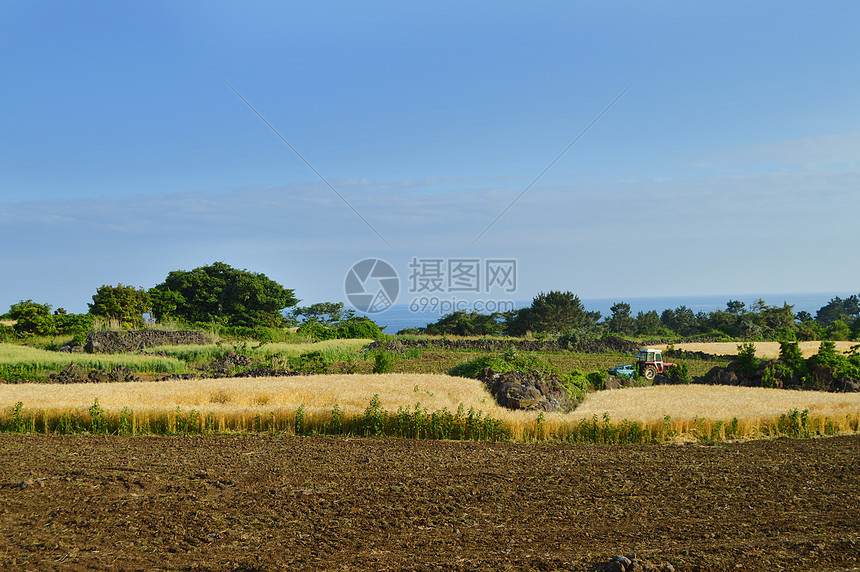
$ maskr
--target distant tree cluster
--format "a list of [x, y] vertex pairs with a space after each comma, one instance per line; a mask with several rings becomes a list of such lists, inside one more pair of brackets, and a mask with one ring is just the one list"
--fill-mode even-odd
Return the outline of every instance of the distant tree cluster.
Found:
[[566, 336], [574, 342], [609, 334], [643, 337], [650, 336], [672, 338], [704, 336], [708, 337], [753, 340], [799, 341], [810, 340], [860, 340], [860, 299], [856, 294], [846, 298], [836, 297], [816, 312], [815, 318], [805, 311], [794, 313], [794, 306], [787, 304], [770, 306], [760, 299], [749, 308], [741, 301], [728, 300], [725, 309], [708, 312], [695, 312], [683, 305], [659, 313], [653, 310], [633, 315], [629, 304], [622, 301], [611, 306], [611, 314], [602, 321], [600, 313], [587, 311], [577, 296], [570, 292], [551, 291], [539, 294], [528, 307], [503, 314], [485, 314], [462, 312], [451, 313], [426, 327], [403, 331], [409, 333], [461, 335], [503, 335], [520, 336], [529, 334]]
[[370, 339], [378, 339], [383, 337], [383, 330], [369, 318], [356, 316], [353, 310], [344, 310], [343, 302], [336, 303], [330, 302], [315, 303], [308, 307], [295, 307], [291, 313], [291, 319], [294, 323], [301, 322], [297, 329], [297, 333], [319, 341], [333, 339], [361, 338]]
[[11, 332], [15, 337], [22, 338], [33, 336], [67, 335], [72, 337], [77, 341], [81, 341], [92, 327], [93, 316], [85, 314], [69, 314], [62, 307], [53, 311], [50, 305], [37, 303], [32, 300], [25, 300], [12, 305], [3, 318], [16, 321], [14, 326], [8, 328], [0, 327]]
[[537, 295], [529, 307], [502, 313], [485, 314], [461, 311], [446, 315], [436, 322], [425, 327], [405, 330], [400, 333], [409, 333], [439, 335], [503, 335], [522, 336], [528, 333], [551, 334], [563, 334], [573, 331], [589, 332], [596, 330], [600, 317], [600, 312], [590, 312], [585, 309], [579, 297], [570, 292], [551, 291]]

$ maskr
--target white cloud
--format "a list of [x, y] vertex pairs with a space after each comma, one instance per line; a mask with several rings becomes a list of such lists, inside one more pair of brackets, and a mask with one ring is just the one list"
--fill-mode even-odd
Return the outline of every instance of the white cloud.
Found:
[[771, 168], [775, 165], [799, 168], [805, 170], [818, 170], [827, 169], [852, 170], [860, 167], [860, 131], [844, 133], [827, 134], [720, 150], [715, 150], [702, 154], [694, 160], [699, 167], [763, 167]]

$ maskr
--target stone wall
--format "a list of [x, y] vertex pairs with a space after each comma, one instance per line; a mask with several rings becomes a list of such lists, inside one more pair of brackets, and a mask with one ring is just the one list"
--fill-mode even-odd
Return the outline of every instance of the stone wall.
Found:
[[164, 345], [207, 344], [213, 343], [210, 336], [204, 332], [196, 331], [137, 330], [129, 330], [127, 331], [107, 331], [88, 334], [84, 348], [87, 353], [114, 353], [138, 351], [150, 347]]

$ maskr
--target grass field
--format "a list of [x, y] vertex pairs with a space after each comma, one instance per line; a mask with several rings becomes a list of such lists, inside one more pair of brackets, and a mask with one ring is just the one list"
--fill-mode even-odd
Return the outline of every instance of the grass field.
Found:
[[254, 357], [291, 357], [312, 351], [319, 351], [331, 360], [336, 361], [354, 354], [366, 345], [373, 341], [368, 339], [340, 339], [309, 343], [288, 343], [284, 342], [260, 344], [255, 342], [247, 343], [228, 343], [200, 345], [173, 345], [152, 347], [145, 350], [150, 353], [163, 352], [169, 356], [188, 361], [208, 360], [221, 358], [228, 352], [235, 352]]
[[[198, 419], [211, 418], [217, 430], [242, 431], [262, 428], [261, 420], [270, 420], [271, 431], [295, 428], [297, 411], [301, 410], [303, 426], [322, 428], [329, 423], [336, 404], [345, 420], [363, 415], [374, 395], [378, 395], [382, 409], [394, 414], [398, 409], [414, 410], [417, 403], [424, 412], [474, 409], [503, 422], [513, 439], [530, 440], [536, 438], [563, 439], [593, 423], [594, 432], [613, 424], [637, 423], [653, 438], [700, 438], [704, 434], [712, 437], [751, 438], [779, 433], [773, 429], [788, 412], [807, 410], [809, 427], [820, 428], [820, 434], [857, 431], [860, 395], [713, 386], [663, 386], [604, 391], [591, 394], [577, 410], [568, 414], [512, 411], [499, 407], [479, 381], [431, 374], [362, 374], [265, 378], [95, 384], [44, 385], [38, 384], [0, 385], [0, 406], [5, 420], [14, 414], [13, 405], [22, 402], [24, 410], [55, 420], [71, 412], [83, 416], [96, 400], [107, 416], [117, 417], [124, 408], [133, 413], [135, 426], [148, 427], [151, 419], [196, 413]], [[734, 422], [731, 435], [718, 434]]]
[[[737, 346], [743, 342], [715, 342], [711, 343], [682, 343], [674, 344], [675, 349], [690, 351], [697, 351], [717, 355], [737, 355]], [[779, 356], [779, 342], [752, 342], [756, 345], [756, 357], [771, 359]], [[817, 353], [821, 343], [820, 341], [807, 341], [798, 343], [804, 357], [809, 357]], [[844, 353], [849, 351], [852, 346], [857, 346], [860, 342], [838, 341], [835, 342], [836, 350]], [[663, 345], [654, 347], [665, 350], [667, 346]]]
[[77, 354], [62, 353], [14, 344], [0, 343], [0, 366], [9, 366], [26, 365], [34, 371], [54, 371], [61, 370], [72, 363], [82, 367], [108, 370], [118, 366], [124, 366], [139, 371], [145, 371], [159, 373], [174, 373], [184, 371], [185, 363], [175, 358], [155, 356], [123, 354]]

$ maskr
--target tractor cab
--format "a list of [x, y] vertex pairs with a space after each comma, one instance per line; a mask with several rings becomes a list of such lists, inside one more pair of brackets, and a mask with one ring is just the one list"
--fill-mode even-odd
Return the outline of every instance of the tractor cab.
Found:
[[657, 349], [643, 348], [638, 353], [636, 356], [638, 362], [643, 363], [641, 362], [656, 364], [660, 363], [660, 369], [662, 369], [662, 364], [663, 360], [662, 355], [662, 351]]

